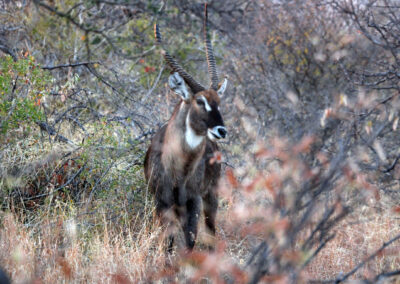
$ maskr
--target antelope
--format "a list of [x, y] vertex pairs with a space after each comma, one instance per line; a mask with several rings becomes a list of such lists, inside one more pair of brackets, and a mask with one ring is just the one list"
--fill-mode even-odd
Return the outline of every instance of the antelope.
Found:
[[[192, 250], [195, 244], [199, 217], [203, 206], [206, 227], [211, 235], [215, 237], [215, 220], [218, 206], [217, 193], [217, 185], [221, 171], [221, 166], [217, 163], [210, 163], [210, 160], [218, 149], [216, 141], [225, 138], [227, 133], [219, 108], [220, 98], [228, 86], [226, 78], [219, 84], [214, 55], [208, 31], [207, 10], [207, 4], [205, 4], [204, 29], [204, 40], [209, 74], [211, 78], [211, 85], [208, 90], [200, 84], [178, 64], [176, 60], [164, 49], [162, 40], [158, 25], [154, 25], [155, 38], [157, 43], [162, 49], [162, 53], [167, 64], [173, 72], [168, 81], [170, 89], [181, 98], [168, 122], [155, 134], [147, 151], [144, 164], [145, 176], [149, 189], [155, 197], [156, 213], [163, 225], [171, 228], [171, 220], [169, 212], [172, 212], [179, 221], [183, 230], [187, 249]], [[174, 240], [174, 236], [171, 232], [168, 237], [168, 251], [171, 252]]]

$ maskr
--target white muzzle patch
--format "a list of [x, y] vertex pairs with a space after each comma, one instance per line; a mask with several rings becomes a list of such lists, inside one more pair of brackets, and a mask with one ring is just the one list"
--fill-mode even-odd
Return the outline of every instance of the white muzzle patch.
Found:
[[208, 129], [207, 134], [208, 138], [213, 141], [214, 141], [225, 138], [227, 133], [227, 131], [225, 127], [223, 126], [217, 126], [211, 129]]

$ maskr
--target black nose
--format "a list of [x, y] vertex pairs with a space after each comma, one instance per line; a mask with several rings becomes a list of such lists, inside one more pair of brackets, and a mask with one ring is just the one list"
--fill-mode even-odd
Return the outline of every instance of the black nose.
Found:
[[218, 134], [223, 138], [225, 138], [227, 133], [226, 129], [224, 128], [218, 128]]

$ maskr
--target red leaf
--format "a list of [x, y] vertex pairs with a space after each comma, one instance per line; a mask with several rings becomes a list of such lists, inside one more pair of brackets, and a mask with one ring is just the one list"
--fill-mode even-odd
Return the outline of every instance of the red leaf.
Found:
[[67, 262], [65, 258], [61, 257], [59, 257], [58, 256], [57, 261], [60, 266], [63, 273], [66, 278], [71, 278], [72, 274], [72, 269], [68, 262]]
[[236, 178], [232, 170], [233, 169], [227, 168], [226, 173], [226, 175], [227, 179], [231, 186], [236, 188], [239, 187], [239, 183]]
[[400, 205], [396, 206], [395, 205], [392, 209], [393, 212], [399, 214], [400, 214]]
[[121, 273], [115, 273], [117, 274], [112, 274], [112, 278], [115, 283], [122, 284], [127, 284], [132, 283], [128, 280], [130, 279], [125, 275]]
[[214, 155], [209, 161], [210, 165], [211, 165], [217, 162], [218, 163], [220, 163], [222, 160], [222, 153], [220, 151], [216, 151], [215, 153], [214, 151]]
[[57, 183], [60, 185], [64, 183], [63, 180], [64, 182], [64, 178], [61, 174], [57, 174], [56, 176], [57, 180]]
[[146, 73], [150, 73], [155, 71], [155, 67], [149, 66], [145, 66], [144, 70]]
[[314, 141], [314, 137], [310, 136], [305, 136], [307, 137], [303, 137], [303, 138], [298, 144], [293, 147], [293, 151], [296, 153], [308, 152], [309, 151], [311, 146]]

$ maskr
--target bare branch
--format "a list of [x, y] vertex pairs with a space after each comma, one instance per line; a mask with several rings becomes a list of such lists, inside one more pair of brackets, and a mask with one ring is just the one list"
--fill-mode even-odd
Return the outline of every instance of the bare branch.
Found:
[[65, 64], [53, 66], [41, 66], [42, 69], [49, 70], [58, 69], [58, 68], [75, 67], [82, 66], [82, 65], [86, 66], [94, 64], [100, 64], [100, 62], [96, 61], [91, 61], [89, 62], [81, 62]]

